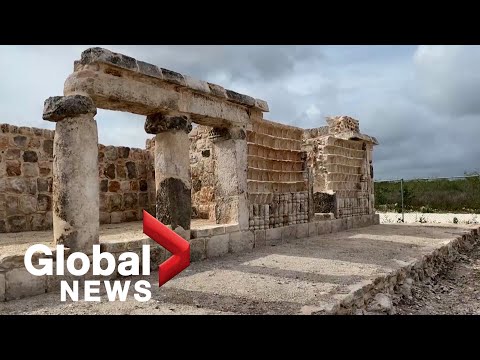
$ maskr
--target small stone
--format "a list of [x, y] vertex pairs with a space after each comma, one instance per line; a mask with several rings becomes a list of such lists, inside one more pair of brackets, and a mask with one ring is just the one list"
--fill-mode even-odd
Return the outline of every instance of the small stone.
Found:
[[8, 217], [7, 222], [9, 229], [10, 232], [17, 232], [28, 231], [27, 226], [26, 217], [24, 216], [20, 216], [16, 215], [18, 216], [12, 216]]
[[138, 191], [139, 189], [139, 182], [137, 181], [130, 181], [130, 190], [134, 191]]
[[14, 142], [14, 143], [17, 147], [22, 148], [26, 147], [27, 141], [27, 137], [23, 136], [16, 136], [13, 138]]
[[43, 194], [38, 194], [37, 199], [37, 210], [40, 211], [48, 211], [52, 210], [52, 203], [51, 198], [49, 195]]
[[29, 195], [25, 195], [20, 197], [19, 202], [19, 206], [21, 211], [25, 214], [31, 214], [36, 212], [37, 208], [37, 199], [33, 196]]
[[105, 176], [110, 179], [115, 179], [115, 165], [113, 164], [107, 164], [109, 165], [105, 168], [104, 173]]
[[53, 140], [44, 140], [43, 143], [43, 150], [45, 154], [49, 157], [52, 157], [53, 155]]
[[121, 158], [128, 158], [130, 153], [130, 148], [128, 147], [118, 147], [117, 149], [118, 157]]
[[6, 159], [9, 160], [16, 160], [20, 158], [21, 153], [20, 149], [12, 148], [11, 148], [6, 151]]
[[[123, 211], [123, 205], [122, 196], [119, 194], [112, 194], [109, 198], [109, 210], [112, 211]], [[114, 219], [113, 214], [112, 215], [112, 224]]]
[[118, 192], [120, 189], [120, 183], [117, 181], [110, 181], [109, 183], [108, 190], [111, 192]]
[[80, 95], [74, 95], [70, 96], [57, 96], [48, 98], [44, 103], [43, 118], [45, 120], [56, 122], [64, 119], [78, 116], [84, 114], [92, 114], [94, 117], [97, 113], [97, 110], [91, 98]]
[[102, 179], [104, 180], [101, 180], [99, 185], [101, 193], [102, 192], [107, 192], [108, 190], [108, 180], [106, 179]]
[[130, 193], [126, 193], [128, 194], [124, 194], [124, 208], [127, 209], [136, 209], [138, 202], [138, 198], [136, 194]]
[[126, 179], [126, 175], [125, 166], [121, 164], [117, 164], [116, 166], [117, 178], [120, 179]]
[[36, 152], [34, 151], [25, 151], [23, 154], [23, 159], [25, 162], [29, 162], [34, 163], [38, 162], [38, 157]]
[[105, 158], [109, 161], [113, 161], [117, 160], [118, 157], [117, 148], [113, 146], [106, 146], [104, 150]]
[[21, 175], [21, 171], [20, 162], [18, 161], [7, 161], [6, 164], [6, 168], [7, 176], [19, 176]]
[[128, 176], [129, 179], [134, 179], [137, 177], [136, 166], [134, 162], [127, 162], [126, 164]]
[[139, 193], [138, 196], [138, 205], [143, 209], [145, 209], [148, 205], [148, 194], [146, 193]]
[[381, 293], [379, 293], [375, 295], [374, 300], [368, 307], [368, 311], [370, 311], [383, 312], [391, 314], [393, 309], [393, 304], [391, 299], [388, 295]]
[[140, 192], [141, 191], [147, 191], [148, 189], [148, 185], [146, 180], [140, 180], [139, 185]]
[[37, 164], [35, 163], [24, 163], [22, 166], [22, 171], [24, 176], [27, 177], [38, 177], [39, 173], [39, 169]]

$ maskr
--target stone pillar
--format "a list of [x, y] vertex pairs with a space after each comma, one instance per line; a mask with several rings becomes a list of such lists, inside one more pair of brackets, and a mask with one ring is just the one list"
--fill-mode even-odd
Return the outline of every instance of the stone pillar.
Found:
[[148, 116], [145, 125], [145, 131], [150, 134], [155, 134], [155, 158], [154, 162], [155, 166], [156, 200], [156, 218], [164, 224], [171, 225], [175, 231], [179, 225], [185, 230], [189, 230], [190, 228], [192, 210], [191, 199], [191, 184], [189, 150], [190, 146], [190, 141], [188, 135], [192, 128], [191, 122], [187, 116], [179, 115], [168, 115], [159, 113]]
[[234, 223], [238, 223], [240, 229], [248, 229], [249, 225], [249, 212], [247, 200], [247, 176], [248, 162], [246, 132], [243, 128], [238, 127], [229, 129], [212, 129], [211, 137], [213, 142], [213, 149], [215, 160], [215, 179], [216, 222], [221, 224]]
[[74, 251], [82, 251], [91, 254], [93, 244], [99, 244], [99, 193], [98, 170], [98, 140], [97, 125], [94, 117], [97, 111], [93, 101], [88, 97], [77, 95], [49, 97], [45, 102], [43, 116], [44, 120], [56, 122], [53, 150], [54, 159], [53, 166], [53, 221], [54, 239], [56, 244], [62, 244]]

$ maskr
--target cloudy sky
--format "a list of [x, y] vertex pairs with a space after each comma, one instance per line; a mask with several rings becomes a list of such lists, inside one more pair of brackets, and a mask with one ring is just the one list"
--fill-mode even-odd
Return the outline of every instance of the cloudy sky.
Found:
[[[73, 63], [87, 47], [100, 46], [243, 93], [266, 100], [272, 110], [264, 117], [268, 119], [307, 128], [325, 126], [325, 115], [348, 115], [360, 120], [361, 132], [378, 137], [380, 144], [374, 151], [375, 178], [382, 179], [463, 175], [464, 171], [480, 170], [480, 143], [477, 139], [480, 134], [480, 72], [476, 70], [480, 61], [480, 47], [476, 46], [190, 46], [166, 46], [76, 45], [72, 46], [0, 46], [0, 122], [18, 125], [54, 128], [54, 124], [42, 120], [43, 101], [48, 97], [62, 94], [64, 80], [73, 70]], [[124, 113], [100, 110], [96, 118], [98, 122], [100, 142], [104, 144], [145, 147], [144, 117]]]

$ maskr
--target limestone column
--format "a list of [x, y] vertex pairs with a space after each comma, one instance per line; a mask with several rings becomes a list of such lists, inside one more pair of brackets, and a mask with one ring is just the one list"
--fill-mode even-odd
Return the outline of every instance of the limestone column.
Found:
[[246, 134], [245, 129], [237, 127], [229, 129], [213, 129], [212, 134], [213, 148], [215, 160], [215, 179], [216, 222], [221, 224], [234, 223], [238, 223], [240, 229], [248, 229], [249, 225], [249, 212], [247, 200], [247, 178], [248, 160]]
[[189, 230], [191, 221], [192, 210], [191, 199], [191, 185], [189, 152], [190, 142], [188, 135], [192, 128], [191, 122], [187, 116], [179, 115], [170, 115], [158, 113], [153, 115], [148, 115], [145, 125], [145, 131], [150, 134], [155, 134], [155, 158], [154, 162], [155, 166], [156, 198], [156, 218], [164, 224], [172, 226], [172, 230], [180, 226], [185, 230]]
[[54, 239], [56, 244], [62, 244], [74, 251], [82, 251], [91, 254], [93, 244], [99, 244], [99, 193], [98, 170], [98, 140], [97, 125], [94, 117], [97, 112], [95, 105], [89, 97], [79, 95], [50, 97], [45, 102], [43, 119], [49, 121], [56, 122], [53, 150], [54, 159], [53, 164], [53, 221]]

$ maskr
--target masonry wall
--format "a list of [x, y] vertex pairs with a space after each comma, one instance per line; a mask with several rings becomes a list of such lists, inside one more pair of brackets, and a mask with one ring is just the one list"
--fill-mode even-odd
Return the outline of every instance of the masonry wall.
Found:
[[189, 135], [190, 141], [190, 156], [192, 187], [192, 218], [208, 219], [215, 222], [215, 170], [213, 144], [209, 136], [209, 134], [212, 128], [207, 126], [199, 126], [194, 128]]
[[[52, 228], [52, 176], [54, 131], [50, 130], [15, 126], [6, 124], [0, 124], [0, 232], [13, 232], [47, 230]], [[100, 220], [101, 223], [115, 223], [142, 220], [142, 208], [151, 209], [153, 203], [149, 200], [149, 190], [156, 188], [151, 176], [151, 170], [153, 166], [149, 151], [140, 149], [99, 145]]]
[[313, 129], [305, 130], [303, 148], [307, 153], [307, 164], [313, 171], [313, 182], [314, 206], [316, 212], [329, 211], [334, 212], [336, 217], [345, 217], [357, 215], [374, 214], [373, 183], [373, 167], [371, 166], [373, 143], [359, 138], [345, 139], [340, 136], [348, 132], [356, 133], [361, 137], [370, 138], [360, 134], [357, 120], [346, 117], [340, 117], [327, 120], [329, 126]]
[[248, 176], [249, 228], [254, 230], [271, 228], [308, 222], [308, 179], [305, 163], [305, 154], [302, 150], [302, 129], [284, 125], [266, 120], [254, 120], [251, 127], [247, 133], [248, 159]]

